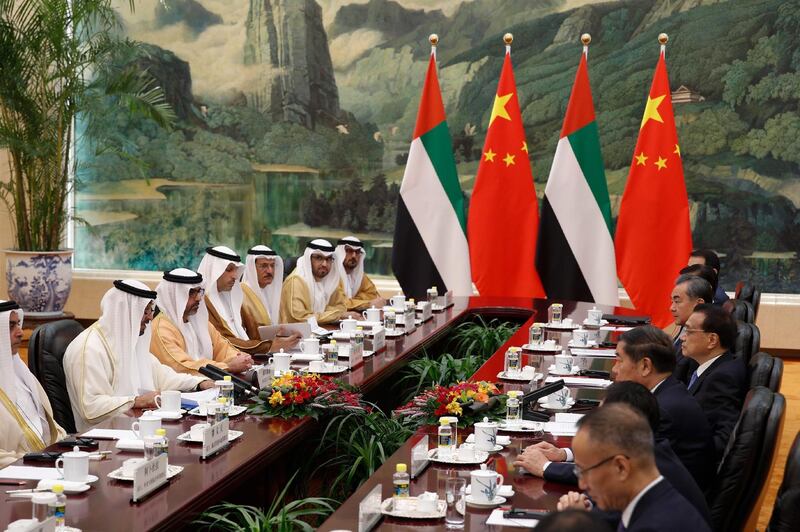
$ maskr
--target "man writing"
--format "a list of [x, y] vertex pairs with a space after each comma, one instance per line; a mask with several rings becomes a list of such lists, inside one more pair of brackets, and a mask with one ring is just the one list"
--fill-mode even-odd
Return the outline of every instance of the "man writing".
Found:
[[151, 335], [148, 325], [153, 318], [156, 293], [137, 280], [117, 280], [102, 298], [100, 319], [70, 342], [64, 357], [64, 370], [76, 427], [80, 431], [84, 431], [106, 419], [132, 408], [156, 408], [155, 396], [163, 390], [191, 391], [213, 387], [214, 383], [204, 378], [178, 373], [163, 364], [149, 352]]
[[374, 284], [364, 272], [365, 251], [362, 242], [354, 236], [348, 236], [339, 240], [335, 251], [339, 273], [347, 301], [346, 305], [348, 311], [360, 311], [370, 307], [382, 308], [386, 303], [385, 299], [381, 298]]
[[181, 373], [197, 374], [199, 368], [208, 364], [212, 364], [222, 369], [235, 373], [240, 373], [249, 369], [253, 363], [251, 356], [240, 352], [221, 336], [209, 321], [204, 301], [203, 277], [196, 272], [183, 268], [179, 268], [164, 273], [162, 282], [156, 287], [157, 297], [156, 301], [161, 312], [153, 321], [153, 331], [150, 350], [162, 363]]
[[330, 324], [348, 316], [361, 317], [356, 313], [347, 311], [346, 300], [338, 275], [331, 273], [335, 261], [334, 248], [327, 240], [315, 239], [307, 244], [303, 255], [299, 257], [296, 268], [284, 281], [281, 296], [280, 313], [281, 323], [291, 323], [304, 322], [312, 318], [319, 324]]
[[18, 352], [23, 340], [22, 324], [23, 312], [15, 301], [0, 301], [0, 428], [0, 469], [21, 458], [26, 452], [38, 452], [66, 436], [65, 432], [54, 420], [50, 403], [42, 387], [19, 356]]

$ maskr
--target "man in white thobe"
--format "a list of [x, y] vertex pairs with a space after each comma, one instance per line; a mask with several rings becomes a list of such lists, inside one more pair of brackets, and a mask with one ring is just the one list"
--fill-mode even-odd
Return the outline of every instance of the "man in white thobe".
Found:
[[64, 359], [64, 368], [76, 426], [79, 431], [84, 431], [104, 420], [133, 408], [156, 408], [155, 396], [165, 390], [193, 391], [212, 387], [214, 383], [205, 378], [175, 372], [150, 353], [151, 333], [148, 325], [153, 318], [156, 293], [137, 280], [117, 280], [101, 301], [101, 315], [98, 321], [84, 331], [68, 346]]
[[22, 326], [23, 312], [15, 301], [0, 301], [0, 429], [0, 469], [21, 458], [26, 452], [38, 452], [66, 436], [65, 432], [54, 420], [50, 403], [42, 387], [19, 356], [18, 352], [23, 340]]

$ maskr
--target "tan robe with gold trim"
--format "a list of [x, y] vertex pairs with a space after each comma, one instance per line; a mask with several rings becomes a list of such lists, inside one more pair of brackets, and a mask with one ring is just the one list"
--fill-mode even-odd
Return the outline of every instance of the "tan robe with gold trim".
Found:
[[340, 282], [330, 297], [324, 311], [318, 314], [314, 313], [309, 289], [304, 280], [294, 272], [286, 278], [282, 287], [280, 310], [280, 323], [292, 323], [305, 322], [310, 316], [315, 316], [318, 324], [327, 324], [337, 322], [346, 312], [346, 298]]
[[347, 300], [347, 311], [360, 311], [369, 308], [372, 300], [381, 297], [376, 287], [366, 274], [363, 274], [361, 283], [357, 292], [353, 297]]
[[213, 350], [212, 358], [204, 358], [196, 359], [186, 352], [186, 343], [181, 332], [164, 314], [160, 314], [153, 321], [151, 325], [153, 329], [150, 348], [150, 352], [164, 364], [181, 373], [188, 373], [194, 375], [199, 375], [197, 369], [210, 363], [224, 370], [228, 369], [227, 362], [238, 356], [238, 350], [219, 334], [212, 324], [207, 323]]
[[[272, 342], [267, 340], [238, 338], [218, 313], [209, 298], [205, 295], [205, 301], [208, 312], [209, 320], [210, 324], [227, 340], [236, 348], [241, 351], [250, 354], [268, 353]], [[257, 327], [253, 338], [259, 338]], [[251, 332], [245, 327], [246, 332], [251, 336]], [[242, 307], [244, 307], [244, 298], [243, 303]]]
[[249, 337], [254, 338], [259, 338], [258, 327], [272, 325], [272, 323], [267, 310], [258, 296], [249, 286], [243, 283], [241, 286], [244, 296], [242, 303], [241, 311], [242, 323]]
[[45, 412], [50, 432], [50, 441], [44, 442], [28, 424], [16, 406], [1, 389], [0, 392], [0, 440], [0, 468], [7, 466], [23, 456], [26, 452], [38, 452], [66, 436], [65, 431], [54, 421], [51, 405], [42, 387], [37, 380], [37, 393]]

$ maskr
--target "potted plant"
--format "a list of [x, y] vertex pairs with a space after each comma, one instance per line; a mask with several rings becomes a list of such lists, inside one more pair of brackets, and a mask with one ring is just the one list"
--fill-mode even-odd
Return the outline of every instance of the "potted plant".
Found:
[[[167, 126], [173, 117], [161, 90], [153, 87], [152, 80], [143, 75], [113, 75], [120, 50], [129, 49], [137, 44], [117, 37], [119, 23], [111, 0], [0, 0], [0, 130], [0, 148], [8, 151], [10, 175], [9, 182], [0, 182], [0, 196], [9, 209], [16, 249], [6, 251], [8, 292], [26, 311], [39, 316], [60, 315], [70, 292], [72, 273], [72, 250], [65, 249], [65, 231], [69, 217], [69, 198], [75, 167], [76, 118], [88, 125], [80, 126], [81, 134], [91, 135], [91, 112], [96, 112], [98, 101], [127, 107], [134, 113], [142, 113]], [[134, 0], [130, 0], [130, 9], [134, 9]]]

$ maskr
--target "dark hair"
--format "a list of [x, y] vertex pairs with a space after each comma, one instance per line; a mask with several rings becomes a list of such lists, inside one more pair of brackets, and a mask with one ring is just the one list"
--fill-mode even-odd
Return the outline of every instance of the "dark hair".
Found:
[[641, 384], [633, 381], [614, 382], [606, 391], [604, 405], [619, 403], [626, 404], [634, 408], [646, 417], [651, 429], [655, 433], [659, 425], [660, 419], [659, 405], [653, 393], [647, 388]]
[[637, 363], [644, 358], [649, 358], [652, 362], [655, 369], [658, 373], [673, 373], [676, 363], [673, 344], [669, 336], [663, 330], [651, 325], [644, 325], [636, 327], [625, 332], [619, 337], [619, 341], [624, 342], [623, 350], [627, 356]]
[[577, 422], [578, 429], [589, 432], [589, 437], [593, 444], [609, 446], [630, 457], [648, 457], [653, 460], [654, 444], [653, 433], [647, 421], [641, 412], [626, 404], [618, 403], [612, 404], [604, 405], [588, 413]]
[[693, 274], [682, 274], [675, 280], [675, 286], [683, 284], [687, 284], [686, 288], [686, 292], [688, 296], [694, 299], [702, 298], [704, 303], [712, 303], [714, 291], [711, 284], [708, 281], [701, 277]]
[[702, 257], [705, 264], [720, 273], [721, 268], [720, 264], [720, 260], [716, 253], [709, 249], [696, 249], [691, 252], [690, 257]]
[[536, 527], [536, 532], [612, 532], [612, 530], [607, 522], [602, 519], [596, 512], [590, 512], [573, 509], [551, 512], [539, 521]]
[[715, 293], [718, 285], [718, 275], [711, 267], [706, 265], [695, 264], [693, 265], [687, 266], [681, 269], [679, 273], [682, 275], [686, 274], [699, 276], [709, 282], [712, 288], [712, 294]]
[[738, 331], [736, 323], [732, 316], [723, 308], [709, 304], [700, 304], [695, 307], [693, 312], [703, 314], [703, 320], [701, 327], [704, 332], [713, 333], [717, 334], [721, 347], [729, 350], [734, 347]]

